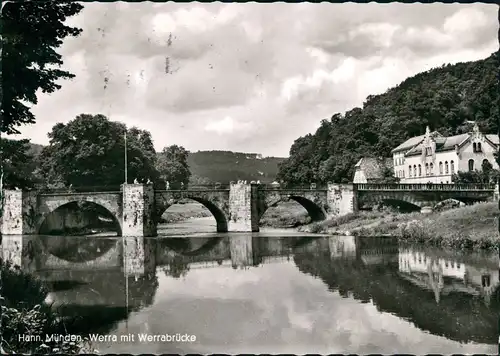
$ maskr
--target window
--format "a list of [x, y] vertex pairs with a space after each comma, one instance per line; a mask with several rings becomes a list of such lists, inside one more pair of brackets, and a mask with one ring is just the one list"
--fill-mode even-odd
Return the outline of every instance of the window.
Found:
[[449, 162], [445, 161], [445, 174], [448, 174], [449, 172], [449, 168], [448, 163]]
[[474, 171], [474, 160], [472, 159], [471, 158], [468, 162], [468, 170], [470, 171]]
[[410, 164], [409, 169], [409, 176], [411, 179], [412, 175], [412, 167]]
[[439, 162], [439, 174], [442, 175], [443, 173], [443, 163], [441, 162]]
[[422, 176], [422, 168], [420, 164], [418, 166], [418, 175], [419, 177]]
[[430, 175], [434, 175], [433, 172], [433, 163], [430, 163], [429, 170], [430, 168]]
[[485, 287], [489, 287], [491, 284], [491, 276], [488, 274], [484, 275], [482, 275], [481, 278], [482, 286]]
[[425, 165], [425, 175], [428, 176], [429, 174], [429, 165], [427, 162]]
[[450, 163], [451, 169], [451, 174], [454, 174], [455, 170], [454, 166], [454, 162], [453, 159]]
[[477, 143], [477, 152], [482, 152], [482, 150], [481, 143]]
[[473, 152], [477, 152], [477, 147], [476, 143], [473, 143]]
[[488, 172], [487, 171], [491, 170], [492, 167], [490, 163], [487, 159], [484, 159], [482, 162], [481, 170], [484, 172], [484, 171]]
[[417, 177], [417, 168], [415, 164], [413, 167], [414, 177]]
[[426, 150], [426, 155], [428, 156], [432, 155], [432, 149], [431, 147], [427, 147]]

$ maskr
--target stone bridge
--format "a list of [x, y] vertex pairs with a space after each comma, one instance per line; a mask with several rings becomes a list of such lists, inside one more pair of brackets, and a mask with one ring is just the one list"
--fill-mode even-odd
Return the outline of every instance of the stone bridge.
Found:
[[329, 184], [323, 189], [301, 188], [275, 188], [257, 184], [233, 183], [226, 189], [184, 190], [155, 190], [151, 184], [123, 184], [120, 191], [112, 192], [49, 193], [14, 191], [4, 191], [4, 211], [0, 224], [0, 233], [7, 235], [27, 235], [38, 234], [41, 226], [48, 215], [60, 207], [75, 202], [91, 202], [106, 208], [114, 218], [119, 229], [118, 234], [124, 236], [156, 236], [159, 218], [168, 207], [184, 199], [192, 199], [202, 204], [210, 210], [216, 220], [218, 232], [259, 232], [259, 221], [268, 208], [272, 207], [283, 201], [294, 200], [305, 208], [313, 221], [322, 220], [328, 217], [343, 215], [357, 211], [360, 205], [391, 200], [407, 202], [419, 207], [431, 207], [443, 200], [451, 198], [464, 201], [498, 199], [498, 185], [483, 185], [471, 184], [467, 185], [437, 184], [432, 185], [420, 184], [411, 185], [407, 184], [384, 185], [378, 184]]
[[419, 208], [433, 208], [436, 204], [445, 200], [452, 199], [465, 203], [484, 201], [498, 200], [499, 190], [498, 185], [490, 184], [356, 184], [358, 206], [390, 201], [395, 202], [405, 202]]

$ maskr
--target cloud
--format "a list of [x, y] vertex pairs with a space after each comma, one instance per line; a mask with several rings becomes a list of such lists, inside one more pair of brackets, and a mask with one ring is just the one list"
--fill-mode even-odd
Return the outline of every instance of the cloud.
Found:
[[248, 130], [252, 127], [252, 123], [241, 123], [236, 121], [231, 117], [227, 116], [221, 120], [215, 121], [211, 121], [205, 126], [205, 130], [210, 132], [214, 132], [220, 135], [231, 134], [235, 133], [239, 131]]
[[434, 66], [486, 57], [498, 48], [496, 6], [480, 4], [469, 5], [417, 4], [293, 4], [151, 3], [116, 3], [85, 3], [83, 12], [68, 22], [83, 29], [81, 37], [66, 39], [60, 50], [63, 56], [64, 68], [76, 74], [75, 80], [61, 82], [64, 88], [50, 95], [39, 93], [39, 104], [33, 108], [38, 123], [23, 128], [23, 135], [38, 143], [47, 143], [47, 133], [56, 122], [67, 122], [80, 113], [99, 113], [151, 131], [157, 149], [175, 143], [192, 150], [223, 149], [258, 152], [268, 155], [286, 156], [293, 140], [314, 130], [321, 120], [362, 104], [366, 96], [381, 93], [410, 76]]

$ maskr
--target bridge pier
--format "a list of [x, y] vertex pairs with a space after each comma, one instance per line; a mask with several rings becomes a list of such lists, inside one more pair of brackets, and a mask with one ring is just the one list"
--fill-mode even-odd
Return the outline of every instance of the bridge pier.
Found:
[[157, 235], [157, 228], [154, 220], [155, 204], [154, 189], [152, 184], [123, 184], [123, 213], [122, 236], [127, 237], [152, 237]]
[[231, 183], [229, 193], [229, 207], [228, 232], [259, 232], [258, 200], [258, 184]]
[[328, 213], [329, 217], [341, 216], [356, 212], [358, 211], [358, 192], [356, 186], [353, 184], [342, 184], [328, 183], [327, 190], [327, 198]]
[[5, 235], [20, 235], [37, 234], [36, 230], [39, 218], [37, 210], [37, 195], [33, 192], [14, 190], [3, 190], [3, 213], [0, 219], [0, 234]]

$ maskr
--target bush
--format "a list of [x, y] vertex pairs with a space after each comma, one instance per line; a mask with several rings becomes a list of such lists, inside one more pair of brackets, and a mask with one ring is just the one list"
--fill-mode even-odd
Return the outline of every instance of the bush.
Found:
[[[92, 352], [88, 338], [81, 337], [76, 341], [67, 341], [59, 339], [46, 340], [45, 335], [68, 335], [64, 321], [45, 301], [48, 291], [41, 281], [24, 272], [20, 268], [0, 259], [0, 270], [2, 277], [1, 315], [2, 331], [2, 350], [6, 353], [26, 353], [49, 354], [58, 353], [75, 354], [83, 352]], [[18, 337], [22, 335], [41, 336], [37, 339], [23, 340]]]

